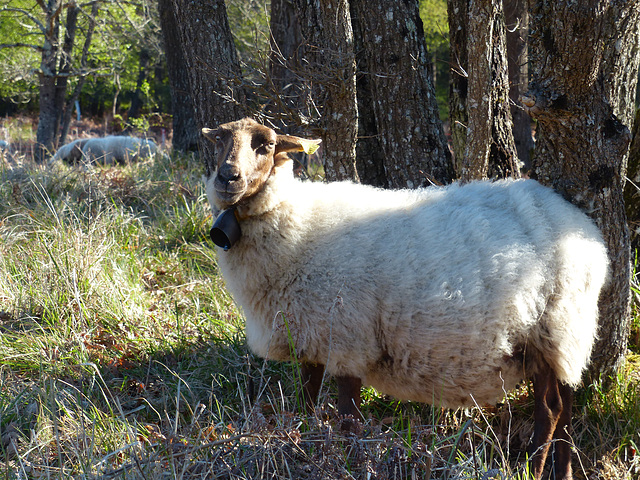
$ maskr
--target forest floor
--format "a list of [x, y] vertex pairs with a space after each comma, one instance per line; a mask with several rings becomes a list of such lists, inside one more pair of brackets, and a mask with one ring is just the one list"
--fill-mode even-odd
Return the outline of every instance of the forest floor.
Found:
[[[315, 416], [298, 415], [296, 369], [290, 364], [266, 362], [250, 354], [245, 343], [242, 319], [216, 270], [216, 253], [207, 235], [212, 220], [201, 182], [202, 168], [194, 156], [164, 156], [132, 165], [89, 168], [35, 164], [32, 158], [33, 124], [5, 121], [0, 131], [11, 143], [12, 153], [4, 153], [0, 166], [0, 479], [76, 478], [81, 479], [268, 479], [430, 479], [527, 479], [526, 448], [532, 433], [533, 403], [530, 384], [510, 393], [498, 406], [453, 411], [410, 402], [400, 402], [369, 389], [363, 390], [364, 427], [356, 434], [341, 433], [335, 411], [336, 387], [330, 379], [323, 386]], [[640, 347], [636, 309], [627, 364], [605, 389], [600, 383], [582, 386], [577, 393], [573, 421], [575, 479], [640, 479]]]

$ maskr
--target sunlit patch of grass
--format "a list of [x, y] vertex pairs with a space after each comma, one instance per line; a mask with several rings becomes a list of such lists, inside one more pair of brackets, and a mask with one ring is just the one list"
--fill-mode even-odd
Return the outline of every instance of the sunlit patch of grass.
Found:
[[640, 374], [640, 362], [638, 356], [629, 356], [626, 365], [613, 380], [603, 383], [596, 383], [587, 386], [578, 394], [576, 411], [574, 417], [575, 443], [581, 446], [581, 460], [587, 467], [597, 471], [602, 469], [601, 460], [606, 459], [608, 463], [620, 461], [636, 476], [640, 474], [640, 456], [638, 450], [640, 446]]

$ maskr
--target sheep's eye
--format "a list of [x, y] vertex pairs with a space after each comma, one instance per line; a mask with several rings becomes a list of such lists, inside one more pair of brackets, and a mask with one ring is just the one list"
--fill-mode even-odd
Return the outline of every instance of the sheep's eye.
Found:
[[276, 143], [268, 141], [264, 141], [260, 143], [260, 145], [256, 148], [256, 152], [261, 153], [266, 152], [272, 150], [275, 144]]

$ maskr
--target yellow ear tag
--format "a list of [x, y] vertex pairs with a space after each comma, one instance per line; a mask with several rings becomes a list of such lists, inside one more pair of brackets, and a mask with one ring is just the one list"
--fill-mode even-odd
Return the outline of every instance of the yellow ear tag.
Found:
[[311, 155], [317, 151], [321, 142], [321, 139], [313, 140], [301, 139], [301, 144], [303, 151], [309, 155]]

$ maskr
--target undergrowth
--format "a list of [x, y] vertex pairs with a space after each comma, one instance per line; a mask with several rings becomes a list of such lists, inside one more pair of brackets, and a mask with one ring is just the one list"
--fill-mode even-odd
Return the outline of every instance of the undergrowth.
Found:
[[[0, 479], [59, 478], [178, 479], [222, 478], [343, 479], [439, 478], [454, 479], [526, 478], [526, 447], [532, 432], [532, 399], [529, 385], [509, 394], [500, 406], [453, 411], [407, 402], [399, 402], [366, 388], [363, 394], [364, 425], [356, 435], [339, 432], [335, 410], [335, 388], [330, 379], [323, 386], [315, 417], [298, 415], [294, 366], [261, 361], [246, 350], [242, 318], [217, 273], [215, 252], [207, 235], [212, 218], [201, 186], [201, 166], [190, 156], [164, 157], [138, 164], [88, 169], [33, 164], [26, 155], [0, 163]], [[627, 365], [606, 390], [599, 384], [586, 386], [578, 392], [574, 414], [575, 478], [639, 478], [640, 364], [636, 334]]]

